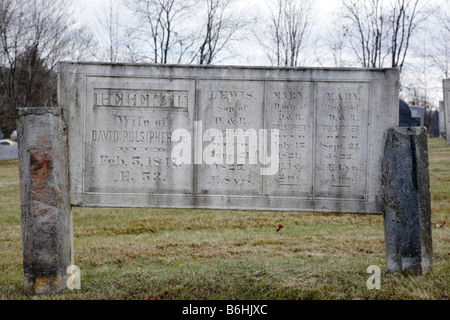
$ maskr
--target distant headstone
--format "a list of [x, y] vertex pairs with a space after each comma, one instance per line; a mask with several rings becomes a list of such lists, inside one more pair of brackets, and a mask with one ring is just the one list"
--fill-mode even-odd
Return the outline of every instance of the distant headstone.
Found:
[[3, 139], [4, 139], [4, 135], [2, 131], [0, 129], [0, 140]]
[[7, 145], [0, 144], [0, 161], [5, 160], [17, 160], [18, 158], [18, 148], [17, 146]]
[[439, 101], [439, 134], [440, 138], [445, 138], [446, 136], [446, 131], [445, 114], [444, 103], [443, 101]]
[[414, 126], [424, 126], [425, 112], [425, 108], [420, 106], [409, 105], [409, 107], [411, 111], [411, 117], [416, 121]]
[[444, 105], [443, 103], [444, 109], [444, 116], [445, 128], [446, 134], [445, 132], [446, 140], [447, 144], [450, 144], [450, 79], [444, 79], [443, 82], [443, 87]]
[[10, 138], [11, 140], [16, 141], [17, 141], [18, 137], [17, 136], [17, 130], [15, 130], [11, 133]]
[[439, 125], [440, 124], [439, 113], [438, 111], [430, 111], [432, 115], [434, 127], [433, 128], [433, 137], [435, 138], [439, 138], [440, 134], [440, 130]]
[[412, 118], [411, 111], [411, 110], [408, 105], [404, 100], [400, 99], [399, 100], [399, 127], [405, 127], [414, 126], [416, 125], [416, 121]]

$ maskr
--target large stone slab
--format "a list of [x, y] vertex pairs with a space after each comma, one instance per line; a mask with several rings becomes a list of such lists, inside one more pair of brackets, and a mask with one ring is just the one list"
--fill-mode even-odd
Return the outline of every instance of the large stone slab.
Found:
[[383, 186], [386, 203], [384, 214], [385, 241], [388, 270], [393, 272], [408, 271], [415, 273], [427, 273], [433, 264], [432, 249], [431, 218], [431, 204], [429, 180], [427, 136], [425, 127], [405, 127], [390, 129], [386, 143], [385, 156], [383, 160]]
[[[388, 129], [398, 126], [398, 71], [394, 69], [325, 69], [246, 67], [231, 67], [71, 63], [59, 63], [59, 105], [63, 110], [63, 117], [68, 126], [70, 171], [70, 192], [72, 204], [80, 206], [113, 206], [207, 208], [372, 213], [382, 213], [383, 206], [381, 164]], [[244, 129], [245, 140], [234, 139], [235, 155], [222, 154], [231, 130]], [[181, 143], [187, 143], [183, 153], [190, 162], [174, 163], [172, 152]], [[184, 135], [171, 138], [176, 129], [184, 129]], [[238, 146], [247, 148], [238, 156]], [[209, 165], [208, 154], [216, 159]], [[260, 135], [261, 129], [267, 129], [266, 136]]]

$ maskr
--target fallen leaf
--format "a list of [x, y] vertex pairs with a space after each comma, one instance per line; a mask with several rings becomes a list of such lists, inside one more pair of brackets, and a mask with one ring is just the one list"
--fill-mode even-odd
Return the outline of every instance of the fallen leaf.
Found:
[[280, 231], [282, 227], [283, 228], [284, 227], [280, 224], [277, 229], [276, 232]]
[[444, 220], [445, 221], [441, 224], [436, 224], [436, 228], [440, 228], [446, 225], [446, 221]]

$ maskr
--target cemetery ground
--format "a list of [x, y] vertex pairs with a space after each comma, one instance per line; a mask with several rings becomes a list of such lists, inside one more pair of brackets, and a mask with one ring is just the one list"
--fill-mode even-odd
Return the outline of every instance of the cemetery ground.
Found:
[[[426, 275], [415, 276], [404, 274], [396, 276], [386, 273], [383, 222], [382, 215], [305, 213], [268, 211], [264, 212], [251, 211], [112, 208], [73, 208], [75, 263], [81, 270], [81, 290], [65, 290], [58, 294], [32, 297], [32, 299], [291, 299], [450, 299], [450, 148], [443, 139], [429, 139], [429, 152], [432, 206], [432, 227], [434, 258], [433, 271]], [[14, 161], [0, 162], [0, 299], [30, 299], [23, 292], [22, 244], [20, 212], [18, 162]], [[365, 271], [370, 264], [381, 267], [381, 289], [368, 290], [366, 283], [369, 276]]]

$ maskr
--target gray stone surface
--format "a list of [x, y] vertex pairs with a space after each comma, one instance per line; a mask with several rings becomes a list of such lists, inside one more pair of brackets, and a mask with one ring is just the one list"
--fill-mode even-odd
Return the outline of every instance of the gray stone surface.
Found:
[[445, 114], [444, 103], [443, 101], [439, 101], [439, 135], [441, 138], [445, 138], [446, 137], [446, 133]]
[[[74, 63], [59, 63], [59, 106], [63, 108], [63, 117], [68, 126], [69, 144], [71, 202], [79, 206], [111, 206], [209, 208], [371, 213], [382, 213], [381, 162], [387, 130], [398, 125], [398, 71], [394, 69], [345, 69], [187, 66]], [[201, 156], [210, 145], [204, 140], [201, 152], [195, 152], [194, 146], [203, 142], [195, 138], [195, 128], [202, 134], [208, 129], [224, 130], [231, 129], [253, 130], [268, 129], [269, 139], [273, 128], [279, 130], [279, 165], [274, 175], [261, 175], [261, 169], [269, 166], [259, 161], [252, 165], [247, 158], [246, 163], [205, 164]], [[194, 158], [191, 164], [174, 165], [170, 152], [179, 141], [172, 141], [171, 134], [180, 127], [192, 135], [191, 152]]]
[[385, 153], [383, 160], [383, 190], [385, 201], [384, 219], [385, 241], [388, 270], [392, 272], [409, 271], [415, 273], [427, 273], [433, 263], [432, 250], [431, 217], [431, 210], [426, 127], [404, 127], [390, 129], [386, 142]]
[[404, 127], [414, 126], [413, 119], [411, 114], [411, 110], [408, 105], [404, 100], [400, 99], [399, 100], [399, 125], [397, 126]]
[[69, 198], [69, 187], [67, 153], [67, 132], [59, 108], [20, 108], [17, 120], [18, 129], [20, 189], [22, 220], [23, 252], [23, 261], [25, 284], [25, 293], [30, 294], [56, 292], [66, 287], [67, 276], [66, 271], [72, 260], [72, 223]]
[[11, 140], [16, 141], [17, 141], [17, 130], [15, 130], [11, 133], [10, 138]]
[[441, 137], [440, 136], [439, 121], [440, 123], [439, 116], [439, 112], [437, 111], [430, 111], [431, 116], [432, 114], [433, 124], [433, 130], [432, 137], [437, 138]]
[[18, 147], [16, 146], [0, 145], [0, 161], [5, 160], [17, 160], [18, 158]]
[[450, 144], [450, 79], [444, 79], [443, 82], [443, 87], [444, 107], [444, 119], [446, 131], [446, 140], [447, 144]]
[[409, 107], [411, 110], [411, 116], [418, 122], [416, 126], [424, 126], [425, 112], [425, 108], [420, 106], [418, 106], [410, 105]]

